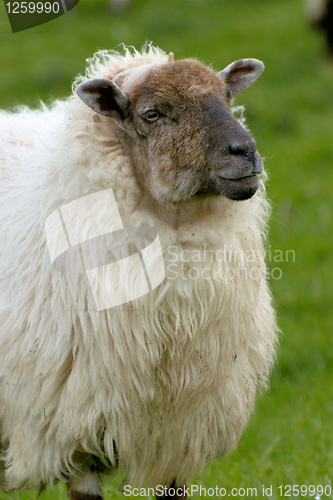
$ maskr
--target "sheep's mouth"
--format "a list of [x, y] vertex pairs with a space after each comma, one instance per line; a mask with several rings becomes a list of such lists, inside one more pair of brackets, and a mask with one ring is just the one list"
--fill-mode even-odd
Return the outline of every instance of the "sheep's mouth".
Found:
[[258, 177], [256, 173], [249, 173], [249, 174], [239, 177], [225, 177], [217, 175], [216, 177], [217, 177], [225, 181], [243, 181], [246, 179], [248, 179], [254, 177]]
[[223, 177], [216, 175], [212, 176], [196, 193], [195, 196], [219, 195], [223, 195], [230, 199], [239, 201], [249, 199], [256, 193], [260, 185], [260, 181], [259, 176], [255, 173], [251, 173], [241, 177], [232, 179]]

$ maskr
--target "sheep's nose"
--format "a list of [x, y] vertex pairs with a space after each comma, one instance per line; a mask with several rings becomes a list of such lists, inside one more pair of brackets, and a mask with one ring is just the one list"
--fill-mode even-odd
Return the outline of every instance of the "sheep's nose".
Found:
[[248, 140], [244, 139], [246, 140], [236, 141], [232, 142], [229, 146], [229, 153], [232, 155], [244, 158], [248, 166], [252, 165], [251, 166], [251, 173], [260, 174], [263, 170], [263, 164], [262, 160], [260, 156], [257, 152], [256, 144], [254, 140]]

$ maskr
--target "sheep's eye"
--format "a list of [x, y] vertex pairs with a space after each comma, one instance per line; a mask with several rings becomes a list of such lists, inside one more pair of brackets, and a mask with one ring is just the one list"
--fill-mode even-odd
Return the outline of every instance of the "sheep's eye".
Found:
[[159, 117], [160, 115], [157, 111], [151, 110], [149, 110], [143, 114], [144, 118], [149, 121], [152, 122], [156, 121]]

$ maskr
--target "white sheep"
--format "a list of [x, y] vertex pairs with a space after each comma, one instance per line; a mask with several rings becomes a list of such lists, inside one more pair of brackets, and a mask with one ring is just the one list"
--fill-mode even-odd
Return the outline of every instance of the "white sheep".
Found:
[[[23, 107], [15, 113], [0, 112], [0, 383], [2, 450], [7, 490], [54, 483], [58, 479], [67, 481], [70, 500], [102, 500], [100, 472], [126, 467], [125, 488], [144, 485], [181, 487], [206, 465], [234, 449], [254, 405], [257, 388], [265, 386], [276, 343], [275, 317], [266, 280], [263, 241], [269, 209], [262, 183], [262, 162], [251, 134], [232, 115], [231, 98], [252, 83], [263, 71], [263, 64], [255, 59], [237, 60], [218, 74], [194, 60], [177, 61], [151, 45], [141, 53], [126, 49], [122, 56], [114, 52], [100, 52], [89, 64], [86, 76], [76, 81], [74, 96], [34, 110]], [[155, 228], [164, 255], [165, 280], [150, 293], [122, 305], [98, 311], [86, 275], [54, 270], [47, 245], [45, 225], [50, 215], [68, 203], [112, 188], [123, 225]], [[165, 498], [187, 498], [186, 491], [166, 491]], [[110, 292], [117, 283], [110, 279]]]

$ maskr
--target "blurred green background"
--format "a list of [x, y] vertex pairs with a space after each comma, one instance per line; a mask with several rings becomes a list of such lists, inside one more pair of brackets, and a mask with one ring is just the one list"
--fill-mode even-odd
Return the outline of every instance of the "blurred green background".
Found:
[[[280, 498], [279, 485], [331, 485], [333, 490], [333, 376], [332, 255], [333, 119], [333, 62], [325, 59], [325, 43], [322, 34], [313, 30], [306, 22], [303, 0], [135, 0], [122, 12], [111, 11], [107, 0], [83, 0], [68, 14], [41, 26], [13, 34], [2, 2], [0, 6], [0, 106], [7, 109], [22, 103], [35, 107], [40, 99], [48, 102], [53, 97], [64, 97], [71, 92], [71, 83], [77, 73], [83, 72], [86, 60], [98, 49], [112, 49], [122, 42], [140, 49], [146, 40], [151, 41], [167, 52], [174, 51], [175, 58], [194, 57], [220, 71], [235, 59], [254, 57], [263, 60], [267, 69], [254, 85], [237, 96], [236, 104], [245, 104], [247, 122], [256, 139], [269, 175], [267, 191], [273, 207], [271, 220], [268, 258], [272, 276], [270, 281], [277, 308], [281, 336], [277, 362], [272, 372], [270, 391], [259, 397], [256, 410], [235, 452], [204, 470], [192, 483], [207, 487], [243, 488], [258, 487], [258, 497], [263, 498], [262, 485], [271, 486], [274, 500]], [[126, 497], [117, 490], [124, 476], [120, 474], [111, 480], [107, 478], [104, 489], [106, 500]], [[48, 489], [41, 495], [40, 500], [66, 498], [64, 485], [58, 484], [55, 491]], [[38, 493], [34, 490], [8, 495], [0, 493], [0, 499], [34, 499]]]

